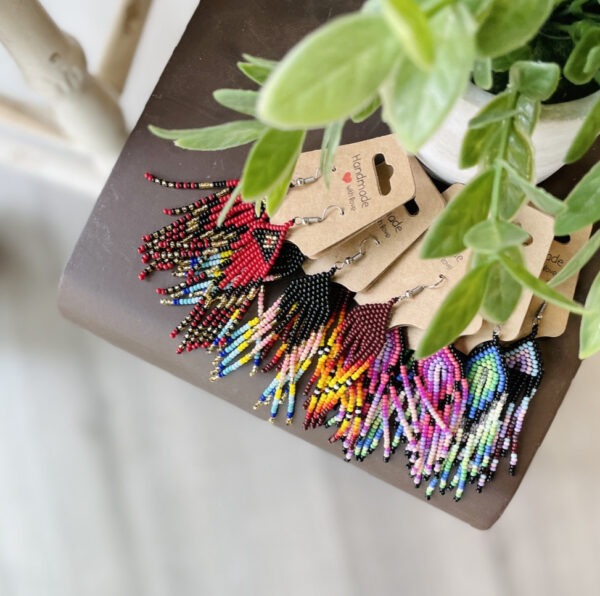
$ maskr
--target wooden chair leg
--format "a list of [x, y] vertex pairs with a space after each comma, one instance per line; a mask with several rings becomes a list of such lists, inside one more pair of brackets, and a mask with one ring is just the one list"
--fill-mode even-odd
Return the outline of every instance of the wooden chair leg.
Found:
[[127, 129], [113, 90], [100, 80], [94, 77], [87, 71], [84, 53], [75, 39], [60, 30], [37, 0], [0, 0], [0, 39], [13, 57], [31, 87], [47, 99], [51, 105], [57, 125], [74, 144], [89, 153], [96, 164], [103, 172], [109, 172], [127, 136]]
[[120, 11], [116, 19], [103, 56], [97, 76], [102, 81], [120, 95], [125, 85], [148, 14], [152, 0], [123, 0]]

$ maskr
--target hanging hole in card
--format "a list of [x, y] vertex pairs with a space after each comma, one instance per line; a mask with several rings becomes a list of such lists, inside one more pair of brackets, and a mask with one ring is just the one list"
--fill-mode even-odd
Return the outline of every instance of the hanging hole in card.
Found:
[[385, 154], [378, 153], [374, 156], [373, 161], [375, 168], [378, 186], [379, 191], [381, 195], [386, 196], [391, 192], [391, 179], [394, 173], [394, 168], [386, 162]]
[[571, 239], [571, 235], [565, 235], [563, 236], [556, 236], [554, 237], [554, 241], [560, 244], [566, 245], [570, 243]]
[[413, 217], [418, 215], [420, 211], [420, 207], [415, 199], [412, 199], [403, 205], [405, 209], [409, 215], [409, 216]]

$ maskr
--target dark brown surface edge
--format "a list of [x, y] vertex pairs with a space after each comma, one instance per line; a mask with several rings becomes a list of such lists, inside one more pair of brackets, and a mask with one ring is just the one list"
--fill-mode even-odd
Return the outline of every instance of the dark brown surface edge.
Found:
[[[259, 0], [243, 3], [232, 0], [203, 0], [173, 55], [104, 188], [63, 274], [58, 303], [64, 316], [119, 347], [138, 356], [264, 419], [266, 413], [250, 409], [268, 379], [263, 376], [249, 377], [241, 372], [212, 385], [208, 380], [212, 357], [201, 352], [177, 356], [168, 333], [183, 316], [183, 310], [161, 307], [152, 288], [160, 285], [160, 279], [142, 283], [136, 279], [141, 268], [136, 250], [140, 236], [169, 221], [161, 213], [162, 207], [184, 204], [189, 196], [146, 183], [143, 176], [146, 169], [171, 178], [190, 179], [206, 178], [219, 179], [239, 176], [246, 148], [216, 154], [187, 152], [152, 136], [146, 130], [149, 123], [169, 128], [194, 127], [225, 121], [232, 115], [212, 102], [211, 93], [215, 88], [249, 86], [234, 66], [243, 51], [268, 58], [279, 58], [296, 40], [331, 16], [355, 9], [362, 2], [349, 0], [295, 2], [291, 0]], [[523, 430], [518, 476], [512, 477], [505, 473], [506, 461], [496, 478], [480, 496], [470, 491], [461, 503], [455, 504], [449, 496], [436, 496], [428, 503], [480, 529], [490, 528], [510, 502], [547, 431], [578, 367], [578, 320], [572, 317], [562, 338], [540, 341], [547, 373], [541, 388], [532, 404]], [[414, 489], [404, 467], [404, 458], [399, 454], [387, 465], [376, 455], [359, 465], [368, 473], [422, 499], [423, 492]], [[564, 170], [549, 180], [547, 186], [563, 197], [586, 166], [598, 160], [598, 146], [583, 162]], [[327, 430], [305, 432], [298, 423], [284, 429], [340, 457], [340, 446], [327, 443]], [[346, 126], [344, 143], [387, 133], [384, 126], [372, 120], [357, 126]], [[600, 262], [597, 256], [581, 276], [577, 295], [581, 299], [589, 287]], [[316, 148], [316, 137], [311, 137], [308, 148]]]

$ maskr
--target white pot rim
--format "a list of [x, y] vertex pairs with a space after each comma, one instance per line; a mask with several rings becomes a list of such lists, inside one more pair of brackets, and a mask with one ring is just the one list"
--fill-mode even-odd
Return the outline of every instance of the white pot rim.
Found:
[[[417, 155], [426, 168], [436, 176], [451, 184], [456, 182], [465, 183], [476, 174], [477, 168], [460, 169], [458, 165], [462, 140], [467, 130], [468, 121], [495, 96], [469, 82], [466, 91], [459, 99], [449, 115], [429, 141], [421, 149]], [[582, 98], [562, 103], [543, 105], [539, 120], [531, 139], [535, 149], [535, 180], [540, 182], [559, 169], [564, 163], [564, 156], [567, 149], [571, 144], [581, 124], [591, 108], [600, 98], [600, 90]]]
[[[567, 120], [580, 118], [582, 114], [586, 114], [594, 103], [600, 99], [600, 89], [590, 94], [581, 98], [553, 104], [542, 104], [542, 111], [540, 118], [547, 120]], [[497, 96], [482, 89], [470, 81], [463, 96], [464, 100], [477, 106], [482, 107]]]

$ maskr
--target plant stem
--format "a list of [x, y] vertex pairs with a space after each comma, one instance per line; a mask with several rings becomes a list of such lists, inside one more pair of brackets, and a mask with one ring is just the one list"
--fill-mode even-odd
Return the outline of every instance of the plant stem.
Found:
[[[506, 155], [510, 130], [512, 123], [512, 117], [503, 122], [502, 127], [497, 155], [494, 160], [494, 178], [492, 192], [490, 211], [490, 215], [492, 219], [498, 219], [499, 217], [501, 188], [503, 172], [502, 161], [506, 161]], [[512, 104], [511, 109], [515, 108], [517, 101], [517, 93], [512, 93]]]

